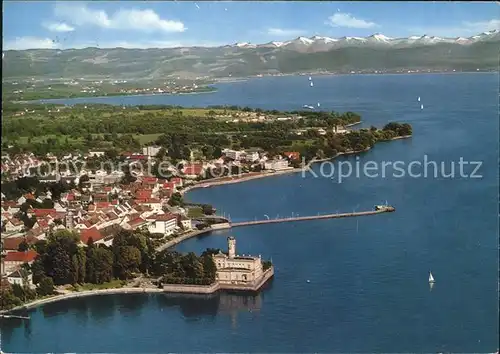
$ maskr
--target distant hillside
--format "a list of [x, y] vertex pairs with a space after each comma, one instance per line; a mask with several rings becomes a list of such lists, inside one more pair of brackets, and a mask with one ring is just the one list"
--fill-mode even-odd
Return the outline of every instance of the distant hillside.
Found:
[[257, 74], [310, 72], [320, 70], [334, 72], [362, 71], [375, 70], [386, 71], [420, 69], [469, 71], [478, 69], [483, 70], [494, 70], [498, 68], [500, 41], [498, 32], [494, 31], [469, 38], [445, 39], [425, 36], [402, 39], [391, 39], [382, 35], [374, 35], [366, 38], [346, 37], [342, 39], [333, 39], [325, 37], [300, 38], [287, 42], [273, 42], [261, 45], [253, 45], [246, 43], [214, 48], [202, 48], [198, 47], [154, 49], [130, 49], [118, 48], [106, 49], [94, 48], [59, 50], [40, 49], [20, 51], [6, 51], [3, 61], [3, 79], [20, 79], [32, 77], [73, 78], [77, 77], [98, 78], [160, 79], [166, 77], [180, 76], [184, 78], [207, 77], [215, 78], [252, 76]]

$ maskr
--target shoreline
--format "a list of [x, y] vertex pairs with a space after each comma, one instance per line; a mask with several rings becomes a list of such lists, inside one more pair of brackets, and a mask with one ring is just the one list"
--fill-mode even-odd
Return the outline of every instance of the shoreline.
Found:
[[42, 299], [36, 300], [13, 308], [8, 310], [0, 310], [0, 315], [10, 314], [17, 311], [27, 311], [45, 305], [71, 299], [75, 299], [94, 296], [124, 294], [137, 294], [141, 293], [146, 294], [159, 293], [176, 295], [193, 294], [214, 294], [220, 291], [257, 291], [270, 279], [274, 276], [274, 267], [264, 271], [262, 276], [257, 282], [246, 285], [222, 284], [218, 282], [208, 285], [171, 284], [164, 284], [163, 288], [151, 287], [128, 287], [94, 290], [89, 290], [56, 295]]
[[[18, 306], [8, 310], [0, 310], [0, 314], [6, 314], [21, 310], [27, 310], [47, 304], [74, 298], [109, 294], [146, 293], [169, 293], [170, 288], [172, 293], [180, 294], [184, 291], [177, 291], [173, 288], [179, 287], [175, 284], [164, 284], [169, 288], [136, 287], [125, 287], [109, 289], [89, 290], [57, 295], [47, 298], [36, 300], [29, 303]], [[229, 184], [238, 183], [271, 176], [277, 176], [292, 173], [307, 171], [313, 164], [335, 159], [340, 156], [346, 156], [369, 151], [371, 146], [363, 150], [343, 152], [337, 153], [335, 156], [321, 159], [315, 158], [310, 161], [305, 166], [272, 173], [261, 173], [246, 177], [209, 183], [200, 183], [187, 187], [179, 192], [183, 195], [193, 189], [207, 187]], [[161, 251], [172, 247], [188, 239], [217, 230], [210, 227], [202, 230], [194, 230], [169, 241], [154, 250]], [[219, 284], [216, 286], [213, 284], [198, 291], [213, 293], [227, 288]], [[393, 137], [389, 141], [411, 138], [412, 135]], [[198, 289], [194, 285], [191, 289]], [[267, 278], [264, 283], [268, 280]]]
[[[197, 182], [182, 189], [179, 193], [183, 195], [194, 189], [205, 188], [230, 184], [246, 182], [247, 181], [269, 177], [284, 175], [292, 173], [303, 172], [307, 171], [313, 164], [335, 159], [341, 156], [347, 156], [367, 152], [373, 148], [369, 147], [363, 150], [358, 151], [338, 152], [335, 156], [321, 159], [315, 158], [308, 162], [305, 166], [297, 168], [291, 168], [274, 172], [261, 172], [247, 176], [244, 174], [233, 178], [229, 177], [224, 177]], [[387, 142], [391, 141], [411, 138], [413, 135], [407, 135], [395, 137], [389, 140], [379, 141], [382, 142]], [[360, 124], [359, 122], [354, 124]]]
[[32, 100], [9, 101], [12, 103], [19, 104], [44, 103], [50, 103], [55, 100], [73, 100], [78, 99], [78, 100], [98, 98], [100, 99], [116, 97], [131, 97], [154, 96], [164, 95], [166, 96], [189, 95], [214, 93], [218, 91], [216, 88], [208, 91], [190, 92], [166, 93], [153, 93], [131, 94], [110, 95], [98, 96], [84, 96], [72, 97], [50, 98], [43, 98]]

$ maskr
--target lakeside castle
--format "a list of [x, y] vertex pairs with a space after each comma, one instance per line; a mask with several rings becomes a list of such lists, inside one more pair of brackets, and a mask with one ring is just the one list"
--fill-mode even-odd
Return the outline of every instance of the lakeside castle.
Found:
[[213, 256], [217, 269], [216, 279], [221, 284], [240, 284], [244, 285], [249, 284], [256, 283], [262, 280], [264, 273], [261, 256], [240, 256], [236, 254], [236, 239], [231, 236], [227, 238], [228, 246], [228, 253], [226, 254], [221, 252], [221, 251]]

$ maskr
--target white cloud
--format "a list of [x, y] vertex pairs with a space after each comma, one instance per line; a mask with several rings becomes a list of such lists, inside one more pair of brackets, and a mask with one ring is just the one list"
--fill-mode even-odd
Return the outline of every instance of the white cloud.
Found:
[[496, 19], [490, 19], [492, 20], [479, 21], [475, 22], [463, 21], [460, 25], [444, 27], [434, 27], [418, 28], [414, 28], [410, 30], [412, 34], [427, 34], [432, 36], [449, 37], [469, 37], [486, 31], [499, 30], [500, 28], [500, 20]]
[[70, 32], [75, 30], [75, 28], [63, 22], [58, 23], [56, 22], [51, 22], [47, 23], [44, 23], [43, 26], [52, 32]]
[[299, 35], [303, 33], [304, 31], [297, 29], [289, 29], [273, 28], [269, 28], [266, 33], [271, 36], [280, 37], [290, 37]]
[[54, 42], [52, 39], [46, 38], [42, 38], [32, 37], [26, 36], [28, 37], [18, 37], [14, 39], [4, 41], [3, 44], [4, 50], [17, 50], [38, 49], [55, 49], [59, 47], [59, 44]]
[[355, 17], [348, 13], [341, 13], [339, 12], [329, 17], [325, 23], [333, 27], [361, 28], [365, 29], [368, 28], [379, 27], [376, 23], [355, 18]]
[[122, 9], [109, 16], [105, 11], [91, 9], [84, 5], [80, 5], [76, 6], [69, 3], [58, 3], [55, 8], [55, 15], [60, 18], [64, 19], [72, 24], [76, 26], [92, 25], [104, 28], [122, 30], [136, 30], [149, 33], [154, 32], [183, 32], [187, 29], [182, 22], [178, 21], [163, 19], [155, 12], [150, 9], [140, 10], [142, 9]]
[[191, 40], [183, 41], [167, 40], [145, 41], [138, 41], [116, 40], [118, 41], [104, 42], [83, 42], [69, 45], [64, 48], [73, 48], [78, 49], [90, 47], [109, 48], [119, 48], [137, 49], [160, 48], [166, 48], [189, 47], [197, 46], [198, 47], [215, 47], [225, 45], [222, 43], [211, 42], [195, 41], [189, 41]]

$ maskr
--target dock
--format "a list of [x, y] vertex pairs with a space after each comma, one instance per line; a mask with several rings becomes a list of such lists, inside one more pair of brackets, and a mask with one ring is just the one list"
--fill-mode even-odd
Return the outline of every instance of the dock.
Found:
[[30, 318], [30, 317], [15, 315], [10, 315], [0, 314], [0, 318], [10, 319], [10, 318], [14, 319], [18, 319], [29, 320]]
[[383, 207], [379, 207], [375, 210], [347, 213], [340, 213], [311, 216], [294, 217], [271, 219], [257, 220], [232, 223], [230, 224], [231, 228], [256, 225], [276, 223], [307, 221], [315, 220], [330, 219], [352, 217], [366, 216], [371, 215], [375, 215], [390, 212], [394, 212], [396, 208], [389, 206], [385, 206]]

